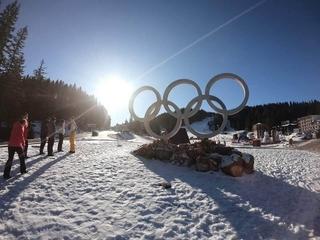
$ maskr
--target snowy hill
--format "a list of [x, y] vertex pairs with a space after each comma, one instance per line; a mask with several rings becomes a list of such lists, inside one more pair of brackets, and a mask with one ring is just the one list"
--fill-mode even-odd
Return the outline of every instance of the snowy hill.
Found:
[[[156, 160], [144, 161], [130, 154], [138, 145], [149, 140], [135, 137], [119, 147], [116, 139], [106, 137], [113, 132], [104, 132], [93, 138], [87, 137], [78, 142], [76, 154], [57, 153], [54, 157], [36, 156], [38, 149], [30, 146], [30, 158], [26, 160], [29, 173], [20, 177], [17, 163], [13, 167], [13, 178], [7, 181], [0, 180], [0, 232], [1, 240], [12, 239], [303, 239], [320, 237], [320, 168], [319, 155], [297, 150], [271, 149], [241, 149], [254, 155], [256, 160], [256, 173], [240, 178], [229, 177], [219, 172], [209, 173], [201, 173], [188, 168], [174, 166]], [[7, 156], [7, 150], [0, 147], [1, 172]], [[164, 181], [171, 182], [173, 188], [163, 189], [157, 184]]]
[[[198, 132], [203, 133], [209, 133], [213, 132], [210, 129], [210, 122], [212, 122], [212, 117], [207, 117], [203, 119], [204, 120], [193, 122], [191, 125], [192, 128]], [[231, 141], [233, 134], [237, 133], [240, 131], [236, 131], [230, 126], [230, 122], [228, 120], [224, 133], [220, 134], [221, 135], [216, 136], [216, 138], [223, 139]], [[190, 132], [188, 132], [189, 137], [196, 137]]]
[[191, 124], [191, 127], [198, 132], [205, 133], [209, 133], [212, 131], [209, 128], [209, 122], [213, 121], [212, 120], [212, 117], [208, 117], [202, 120], [203, 121], [198, 121]]

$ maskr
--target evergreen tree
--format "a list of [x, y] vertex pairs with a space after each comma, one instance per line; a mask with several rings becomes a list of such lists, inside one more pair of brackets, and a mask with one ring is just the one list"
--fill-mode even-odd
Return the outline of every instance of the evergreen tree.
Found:
[[13, 37], [13, 33], [15, 29], [15, 23], [16, 23], [19, 11], [19, 5], [16, 0], [14, 3], [8, 4], [0, 14], [0, 120], [7, 118], [8, 114], [8, 109], [6, 105], [6, 98], [5, 96], [7, 84], [9, 80], [4, 74], [6, 58], [8, 55], [8, 48], [10, 43]]
[[21, 85], [24, 68], [24, 56], [22, 51], [27, 35], [27, 28], [25, 27], [18, 31], [17, 35], [13, 37], [13, 38], [5, 48], [6, 52], [6, 57], [4, 65], [4, 71], [2, 75], [3, 82], [2, 95], [2, 106], [3, 110], [2, 114], [11, 121], [21, 114], [22, 110], [22, 106], [23, 100], [24, 95], [22, 91]]
[[33, 71], [34, 76], [37, 80], [41, 80], [40, 81], [45, 79], [46, 74], [45, 69], [46, 69], [44, 65], [44, 60], [42, 59], [38, 68]]
[[[71, 85], [66, 84], [61, 80], [52, 81], [51, 79], [46, 77], [44, 60], [41, 60], [40, 65], [33, 73], [33, 76], [23, 76], [24, 70], [24, 56], [22, 51], [28, 32], [26, 27], [22, 28], [14, 36], [14, 26], [16, 22], [19, 11], [19, 5], [16, 1], [7, 6], [0, 15], [0, 121], [6, 121], [10, 124], [14, 120], [23, 112], [29, 112], [31, 119], [39, 120], [44, 119], [50, 116], [54, 116], [68, 120], [72, 115], [78, 119], [80, 129], [86, 127], [88, 123], [94, 123], [101, 129], [108, 127], [110, 124], [110, 118], [104, 106], [97, 104], [97, 100], [83, 91], [81, 87], [77, 87], [75, 84]], [[7, 135], [3, 136], [3, 128], [0, 134], [0, 139], [9, 137]], [[10, 133], [9, 129], [7, 129], [6, 133]]]
[[15, 23], [16, 23], [19, 11], [19, 5], [16, 1], [12, 3], [7, 5], [5, 9], [0, 14], [0, 74], [4, 71], [5, 57], [7, 49], [6, 49], [8, 46], [13, 37], [13, 33], [15, 29]]
[[25, 61], [24, 59], [24, 55], [22, 51], [26, 39], [28, 34], [27, 27], [23, 27], [18, 31], [16, 36], [13, 37], [12, 42], [11, 40], [6, 48], [8, 57], [9, 58], [5, 60], [4, 67], [5, 74], [10, 75], [12, 75], [18, 78], [21, 78], [23, 74], [24, 70], [24, 65]]

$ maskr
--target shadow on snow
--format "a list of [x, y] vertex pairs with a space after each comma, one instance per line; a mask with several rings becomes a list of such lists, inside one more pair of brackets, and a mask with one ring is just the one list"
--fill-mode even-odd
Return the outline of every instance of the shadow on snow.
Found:
[[[167, 181], [173, 181], [174, 188], [174, 181], [178, 179], [196, 189], [200, 189], [204, 193], [219, 206], [219, 211], [215, 210], [211, 212], [213, 215], [220, 214], [224, 216], [236, 232], [239, 238], [246, 239], [256, 239], [275, 238], [279, 237], [287, 239], [304, 239], [308, 238], [308, 232], [303, 229], [295, 233], [287, 228], [292, 224], [304, 225], [307, 230], [313, 229], [315, 235], [320, 236], [320, 196], [316, 193], [300, 187], [294, 186], [279, 179], [265, 175], [264, 173], [257, 171], [253, 174], [244, 176], [240, 178], [235, 178], [227, 176], [220, 172], [214, 172], [213, 174], [197, 172], [195, 170], [184, 167], [175, 166], [169, 163], [165, 163], [157, 160], [146, 160], [139, 158], [145, 165], [149, 169]], [[271, 214], [278, 218], [274, 221], [268, 220], [264, 215]], [[185, 202], [180, 202], [184, 207], [193, 211]], [[280, 222], [285, 224], [279, 226]], [[172, 194], [176, 194], [173, 190]]]
[[[18, 169], [15, 169], [14, 173], [13, 171], [12, 173], [13, 177], [7, 181], [5, 181], [1, 184], [1, 188], [3, 186], [10, 185], [7, 192], [2, 195], [0, 195], [0, 207], [1, 205], [0, 214], [0, 219], [4, 220], [4, 218], [8, 209], [11, 208], [11, 205], [15, 200], [24, 190], [28, 188], [29, 184], [30, 184], [40, 176], [47, 170], [55, 164], [59, 162], [69, 155], [69, 153], [65, 153], [67, 154], [62, 155], [51, 161], [46, 163], [42, 166], [33, 172], [29, 171], [24, 178], [20, 181], [18, 179]], [[27, 169], [29, 168], [34, 164], [44, 159], [46, 157], [40, 157], [35, 159], [34, 159], [26, 163], [27, 165]], [[16, 179], [17, 180], [15, 183], [11, 183]]]

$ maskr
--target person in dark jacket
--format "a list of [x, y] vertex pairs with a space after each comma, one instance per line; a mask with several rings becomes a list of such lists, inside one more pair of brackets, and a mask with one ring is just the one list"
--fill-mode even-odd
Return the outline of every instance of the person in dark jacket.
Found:
[[15, 122], [13, 126], [8, 144], [8, 159], [5, 165], [3, 177], [8, 180], [11, 176], [10, 175], [11, 170], [12, 162], [13, 161], [15, 152], [17, 152], [19, 156], [20, 164], [20, 170], [21, 174], [27, 173], [26, 169], [24, 152], [25, 142], [25, 132], [24, 134], [26, 123], [25, 119], [21, 118], [19, 121]]
[[55, 119], [53, 116], [50, 120], [50, 123], [49, 121], [47, 125], [48, 135], [48, 143], [47, 148], [48, 152], [48, 156], [54, 156], [53, 151], [53, 147], [55, 139], [55, 135], [56, 131], [55, 126]]
[[59, 139], [57, 151], [60, 152], [64, 151], [62, 149], [62, 148], [65, 132], [65, 122], [62, 118], [61, 120], [59, 120], [56, 127]]
[[40, 154], [44, 154], [43, 149], [44, 151], [45, 144], [47, 143], [48, 129], [47, 130], [48, 122], [51, 120], [49, 119], [45, 119], [47, 120], [43, 120], [41, 124], [41, 128], [40, 137], [41, 141], [40, 148]]

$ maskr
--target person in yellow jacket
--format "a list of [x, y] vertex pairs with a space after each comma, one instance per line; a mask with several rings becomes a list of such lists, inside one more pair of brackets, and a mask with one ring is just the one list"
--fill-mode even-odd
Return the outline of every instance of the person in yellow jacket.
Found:
[[69, 139], [70, 143], [70, 149], [69, 153], [75, 153], [75, 143], [76, 135], [77, 125], [73, 117], [70, 120], [69, 127], [70, 125], [70, 135]]

